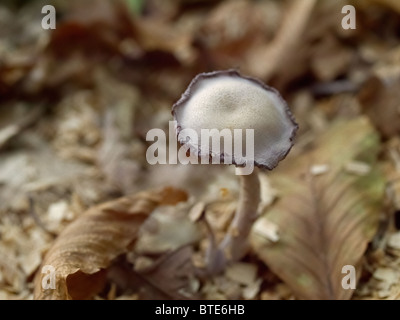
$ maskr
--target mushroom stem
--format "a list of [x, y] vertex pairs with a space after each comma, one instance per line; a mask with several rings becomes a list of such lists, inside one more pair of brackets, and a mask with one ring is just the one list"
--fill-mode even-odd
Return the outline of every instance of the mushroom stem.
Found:
[[257, 211], [260, 200], [260, 184], [257, 169], [255, 169], [250, 175], [240, 175], [240, 193], [238, 207], [227, 234], [220, 245], [221, 250], [224, 252], [228, 260], [236, 261], [242, 258], [246, 253], [248, 249], [248, 243], [247, 239], [254, 221], [257, 216]]
[[240, 193], [238, 206], [233, 219], [226, 235], [216, 251], [210, 251], [208, 257], [209, 259], [208, 264], [209, 272], [213, 274], [220, 272], [225, 268], [226, 264], [240, 260], [248, 251], [248, 236], [252, 226], [257, 216], [257, 211], [260, 200], [260, 184], [258, 176], [257, 168], [253, 168], [256, 169], [249, 175], [240, 175]]

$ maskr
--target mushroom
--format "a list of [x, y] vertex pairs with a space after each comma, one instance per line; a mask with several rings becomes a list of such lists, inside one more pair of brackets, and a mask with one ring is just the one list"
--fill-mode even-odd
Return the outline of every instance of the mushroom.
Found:
[[[238, 206], [228, 231], [218, 248], [210, 249], [207, 256], [208, 271], [213, 274], [223, 270], [227, 263], [238, 261], [247, 253], [248, 247], [247, 239], [253, 223], [257, 215], [257, 211], [260, 200], [260, 184], [256, 167], [271, 170], [276, 167], [281, 160], [285, 158], [293, 145], [293, 141], [298, 127], [286, 103], [277, 90], [266, 85], [257, 79], [243, 76], [234, 70], [225, 70], [199, 74], [192, 81], [180, 99], [172, 107], [178, 141], [195, 155], [202, 159], [202, 163], [208, 163], [209, 158], [215, 163], [223, 162], [236, 165], [236, 174], [240, 174], [240, 193]], [[202, 132], [207, 129], [213, 142], [221, 142], [221, 131], [229, 130], [235, 138], [233, 151], [226, 143], [222, 149], [209, 144], [209, 138], [203, 140]], [[246, 130], [246, 140], [243, 140], [243, 135], [238, 133]], [[202, 137], [200, 142], [192, 137]], [[185, 134], [190, 130], [196, 134]], [[246, 149], [246, 155], [242, 154], [242, 149]], [[248, 134], [253, 139], [247, 139]]]

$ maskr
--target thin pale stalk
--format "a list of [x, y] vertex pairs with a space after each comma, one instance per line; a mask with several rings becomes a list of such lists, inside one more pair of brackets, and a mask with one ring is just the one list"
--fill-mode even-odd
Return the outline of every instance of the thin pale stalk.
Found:
[[208, 268], [210, 273], [217, 273], [223, 270], [228, 263], [238, 261], [245, 256], [249, 249], [248, 238], [251, 228], [257, 216], [257, 211], [260, 200], [260, 184], [258, 176], [258, 173], [255, 169], [250, 175], [244, 175], [240, 176], [240, 195], [237, 210], [226, 235], [220, 244], [218, 249], [210, 250], [208, 256]]

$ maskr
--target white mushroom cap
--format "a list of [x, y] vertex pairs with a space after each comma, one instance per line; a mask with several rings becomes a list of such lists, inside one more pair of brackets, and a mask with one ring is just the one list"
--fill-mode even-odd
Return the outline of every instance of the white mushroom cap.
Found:
[[[269, 87], [258, 80], [248, 77], [244, 77], [234, 70], [228, 70], [200, 74], [196, 76], [178, 102], [173, 105], [172, 112], [177, 123], [177, 133], [179, 142], [186, 145], [195, 150], [200, 157], [205, 156], [225, 158], [232, 157], [232, 163], [242, 167], [244, 161], [253, 162], [256, 166], [269, 169], [273, 169], [287, 154], [290, 150], [298, 127], [286, 103], [276, 89]], [[226, 154], [221, 146], [221, 154], [213, 153], [210, 145], [210, 150], [203, 150], [201, 144], [178, 137], [182, 129], [194, 129], [200, 138], [202, 129], [216, 129], [221, 130], [226, 129], [254, 129], [254, 158], [244, 157], [233, 149], [233, 154]], [[243, 142], [243, 152], [247, 149], [244, 141]], [[245, 138], [245, 130], [243, 130], [243, 141]]]

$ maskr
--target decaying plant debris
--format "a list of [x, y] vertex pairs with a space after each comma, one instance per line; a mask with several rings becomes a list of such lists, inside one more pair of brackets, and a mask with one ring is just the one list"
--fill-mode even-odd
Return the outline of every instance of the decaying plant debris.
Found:
[[[214, 1], [170, 0], [123, 0], [53, 1], [57, 11], [57, 30], [44, 30], [40, 27], [42, 0], [22, 2], [7, 0], [0, 5], [0, 299], [400, 299], [400, 111], [398, 102], [400, 85], [399, 6], [395, 0], [341, 1], [288, 0], [278, 1], [219, 0]], [[175, 165], [149, 165], [146, 159], [148, 129], [160, 128], [168, 133], [168, 121], [172, 120], [171, 107], [197, 73], [233, 68], [259, 79], [280, 90], [300, 126], [295, 145], [289, 155], [274, 171], [260, 174], [261, 200], [249, 240], [251, 245], [245, 256], [215, 276], [205, 272], [205, 256], [210, 246], [217, 245], [225, 236], [237, 206], [239, 187], [233, 166]], [[348, 3], [357, 9], [357, 29], [344, 30], [341, 26], [342, 7]], [[357, 273], [357, 289], [344, 290], [342, 286], [343, 265], [354, 265]], [[47, 274], [41, 272], [47, 264], [56, 269], [56, 289], [43, 290], [42, 283]]]

